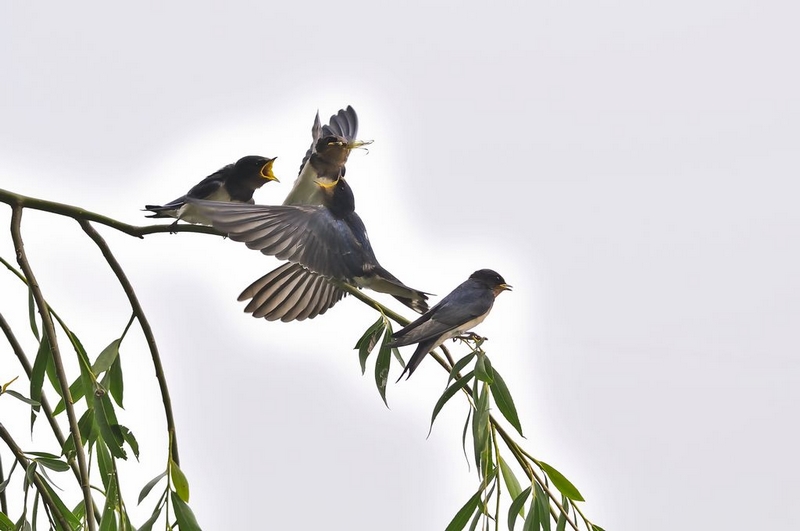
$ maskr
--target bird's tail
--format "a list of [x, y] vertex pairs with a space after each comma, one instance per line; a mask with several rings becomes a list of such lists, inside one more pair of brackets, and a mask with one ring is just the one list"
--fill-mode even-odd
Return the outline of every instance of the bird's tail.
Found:
[[152, 205], [145, 205], [143, 211], [147, 211], [151, 214], [144, 217], [151, 218], [169, 218], [174, 217], [174, 213], [177, 212], [175, 208], [170, 206]]
[[410, 377], [426, 356], [435, 344], [435, 340], [427, 340], [419, 343], [414, 353], [407, 363], [402, 373], [396, 382], [399, 382], [407, 373], [406, 379], [410, 378]]
[[429, 308], [427, 303], [428, 293], [408, 287], [393, 275], [380, 266], [375, 272], [375, 278], [369, 285], [370, 289], [380, 292], [389, 294], [408, 307], [419, 313], [423, 313], [427, 312]]
[[286, 322], [313, 318], [324, 313], [344, 297], [345, 293], [322, 276], [312, 272], [297, 263], [286, 263], [258, 279], [242, 292], [238, 299], [240, 301], [251, 299], [244, 310], [258, 318], [262, 317], [270, 321], [279, 320]]
[[340, 137], [344, 138], [349, 142], [355, 141], [358, 133], [358, 119], [355, 111], [350, 105], [345, 109], [339, 110], [336, 115], [331, 116], [328, 125], [322, 126], [322, 135], [324, 136], [333, 134]]

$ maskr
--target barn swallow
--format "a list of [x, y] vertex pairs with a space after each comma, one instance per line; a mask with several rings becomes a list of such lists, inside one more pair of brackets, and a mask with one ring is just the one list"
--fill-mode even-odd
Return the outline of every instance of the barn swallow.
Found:
[[285, 321], [319, 314], [332, 307], [345, 293], [328, 279], [388, 294], [419, 313], [427, 311], [427, 293], [408, 287], [379, 264], [370, 243], [363, 222], [356, 212], [353, 192], [345, 180], [340, 177], [330, 182], [317, 181], [316, 185], [321, 190], [323, 205], [244, 205], [189, 199], [190, 203], [219, 230], [225, 232], [232, 240], [244, 242], [250, 248], [292, 263], [294, 267], [285, 265], [259, 279], [244, 292], [239, 299], [252, 297], [253, 313], [271, 320], [280, 319]]
[[448, 339], [461, 335], [481, 323], [487, 316], [491, 310], [496, 297], [502, 292], [511, 288], [499, 274], [489, 269], [483, 269], [475, 272], [463, 283], [456, 288], [426, 313], [407, 326], [393, 334], [389, 347], [396, 347], [419, 343], [398, 381], [407, 373], [409, 378], [427, 354]]
[[280, 182], [273, 173], [272, 168], [275, 158], [270, 159], [258, 156], [247, 156], [240, 159], [234, 164], [227, 165], [204, 179], [190, 189], [188, 193], [162, 206], [158, 205], [146, 205], [145, 210], [152, 213], [148, 218], [174, 218], [191, 223], [210, 225], [210, 220], [201, 215], [191, 204], [187, 203], [188, 198], [253, 204], [253, 192], [267, 182], [272, 181]]
[[356, 139], [358, 131], [358, 120], [355, 110], [349, 106], [331, 117], [327, 125], [321, 126], [318, 111], [312, 129], [312, 143], [301, 164], [300, 171], [292, 189], [284, 201], [284, 205], [322, 205], [322, 197], [320, 189], [315, 183], [322, 182], [330, 183], [345, 175], [345, 165], [351, 150], [371, 143], [371, 141], [361, 141]]

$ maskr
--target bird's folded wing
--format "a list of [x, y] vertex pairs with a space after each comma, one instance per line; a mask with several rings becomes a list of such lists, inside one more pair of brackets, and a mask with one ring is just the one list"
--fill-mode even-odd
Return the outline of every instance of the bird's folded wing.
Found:
[[277, 205], [257, 205], [189, 199], [188, 202], [196, 206], [199, 212], [210, 220], [215, 228], [226, 233], [232, 240], [244, 242], [248, 247], [287, 261], [298, 263], [318, 274], [342, 280], [348, 278], [353, 274], [348, 269], [346, 260], [351, 253], [354, 244], [348, 237], [347, 231], [343, 229], [342, 222], [334, 218], [324, 206], [296, 205], [291, 206]]
[[467, 293], [452, 292], [426, 314], [394, 334], [393, 345], [402, 346], [436, 338], [461, 326], [479, 317], [491, 309], [492, 301], [490, 293], [482, 294], [477, 297], [469, 297]]
[[251, 299], [244, 310], [258, 318], [262, 317], [271, 321], [280, 319], [285, 322], [310, 318], [323, 314], [345, 296], [345, 293], [324, 277], [314, 273], [295, 263], [286, 263], [252, 283], [239, 297], [240, 301]]

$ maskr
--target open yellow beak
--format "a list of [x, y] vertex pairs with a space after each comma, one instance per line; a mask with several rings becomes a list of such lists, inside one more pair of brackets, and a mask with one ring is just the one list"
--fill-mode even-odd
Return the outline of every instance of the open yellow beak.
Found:
[[500, 291], [512, 291], [512, 286], [511, 286], [507, 284], [501, 284], [497, 286]]
[[271, 181], [280, 182], [278, 178], [274, 174], [272, 168], [273, 164], [277, 157], [276, 157], [267, 161], [262, 167], [260, 171], [260, 175], [266, 180]]
[[340, 177], [336, 177], [338, 178], [332, 181], [325, 181], [317, 179], [315, 182], [317, 185], [324, 189], [331, 189], [337, 185]]

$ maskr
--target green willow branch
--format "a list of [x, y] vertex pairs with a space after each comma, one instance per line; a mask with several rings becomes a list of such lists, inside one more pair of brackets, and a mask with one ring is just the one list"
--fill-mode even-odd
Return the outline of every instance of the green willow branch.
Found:
[[171, 457], [178, 464], [180, 463], [178, 451], [176, 429], [171, 400], [157, 344], [152, 329], [135, 292], [123, 269], [112, 253], [109, 246], [98, 232], [84, 219], [77, 219], [86, 234], [95, 242], [120, 283], [128, 299], [134, 314], [140, 323], [148, 345], [159, 385], [166, 417], [168, 433], [171, 441]]
[[[39, 474], [33, 474], [33, 482], [49, 510], [48, 512], [58, 520], [63, 529], [71, 529], [70, 525], [67, 521], [64, 515], [60, 512]], [[26, 473], [31, 463], [30, 462], [5, 428], [0, 422], [0, 437], [12, 452], [17, 461]], [[87, 521], [94, 521], [87, 517]]]
[[[0, 327], [5, 335], [12, 349], [23, 368], [28, 379], [31, 379], [32, 369], [30, 362], [7, 321], [0, 312]], [[66, 440], [61, 429], [52, 412], [52, 409], [44, 393], [39, 401], [60, 448], [63, 448]], [[79, 483], [81, 479], [79, 468], [75, 459], [70, 459], [68, 463]], [[95, 505], [95, 517], [98, 522], [101, 516], [99, 511]]]
[[12, 207], [11, 226], [11, 232], [18, 263], [23, 273], [27, 279], [42, 320], [42, 324], [49, 339], [51, 353], [64, 400], [72, 437], [75, 444], [75, 448], [81, 480], [81, 487], [83, 492], [87, 527], [87, 531], [95, 531], [95, 526], [93, 504], [87, 463], [70, 391], [69, 384], [63, 364], [50, 311], [27, 259], [20, 230], [22, 211], [22, 207], [18, 205]]
[[178, 225], [171, 224], [167, 225], [163, 224], [140, 226], [131, 225], [97, 213], [78, 207], [61, 203], [38, 199], [0, 189], [0, 201], [12, 207], [29, 208], [69, 217], [78, 220], [92, 221], [107, 226], [134, 237], [142, 238], [147, 234], [188, 232], [224, 236], [218, 231], [208, 226], [186, 224]]

